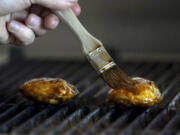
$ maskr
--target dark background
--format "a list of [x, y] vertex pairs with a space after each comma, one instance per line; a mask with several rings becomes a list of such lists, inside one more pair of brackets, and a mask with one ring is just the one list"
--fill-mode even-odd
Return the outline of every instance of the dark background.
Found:
[[[136, 59], [142, 57], [146, 58], [147, 57], [149, 58], [153, 56], [153, 59], [164, 58], [164, 59], [168, 58], [177, 59], [179, 58], [180, 46], [180, 4], [179, 0], [80, 0], [79, 2], [82, 8], [82, 13], [79, 17], [80, 20], [89, 31], [93, 35], [101, 40], [105, 44], [107, 48], [114, 48], [122, 52], [120, 54], [131, 59]], [[82, 54], [80, 48], [80, 44], [74, 36], [64, 25], [65, 24], [60, 24], [58, 29], [47, 34], [46, 36], [39, 39], [32, 45], [29, 47], [23, 48], [27, 56], [34, 57], [50, 57], [48, 56], [55, 57], [81, 58]]]

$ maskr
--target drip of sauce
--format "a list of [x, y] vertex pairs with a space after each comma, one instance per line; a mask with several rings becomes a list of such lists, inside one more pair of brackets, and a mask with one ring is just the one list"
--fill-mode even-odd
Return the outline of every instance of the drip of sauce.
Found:
[[127, 106], [140, 106], [147, 107], [152, 106], [156, 104], [161, 102], [162, 100], [161, 94], [158, 88], [153, 81], [151, 81], [141, 78], [137, 77], [135, 78], [131, 78], [136, 81], [136, 82], [131, 89], [127, 89], [123, 87], [124, 88], [116, 89], [112, 89], [109, 91], [108, 98], [109, 100], [118, 104], [121, 104]]
[[73, 85], [69, 84], [64, 80], [57, 78], [37, 78], [39, 79], [34, 79], [29, 81], [25, 83], [21, 86], [20, 91], [26, 96], [30, 98], [34, 99], [38, 101], [47, 103], [52, 104], [57, 104], [59, 103], [68, 101], [75, 97], [79, 92], [78, 91]]

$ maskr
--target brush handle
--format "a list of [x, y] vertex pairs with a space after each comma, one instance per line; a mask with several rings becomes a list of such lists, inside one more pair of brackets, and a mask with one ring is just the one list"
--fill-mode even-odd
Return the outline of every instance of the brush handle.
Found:
[[[111, 86], [115, 87], [113, 83], [111, 82], [112, 80], [113, 82], [114, 78], [110, 81], [107, 80], [107, 78], [109, 75], [108, 73], [106, 78], [106, 73], [113, 70], [109, 70], [113, 67], [117, 67], [113, 60], [106, 50], [103, 46], [102, 42], [97, 39], [88, 32], [83, 26], [77, 18], [73, 12], [71, 8], [59, 11], [54, 12], [71, 28], [71, 29], [79, 39], [81, 41], [82, 45], [83, 51], [86, 55], [88, 59], [96, 71], [100, 74], [101, 74], [107, 84], [108, 82], [109, 86]], [[132, 81], [124, 72], [119, 69], [117, 70], [119, 71], [110, 73], [112, 76], [115, 72], [116, 73], [120, 76], [116, 76], [117, 79], [118, 77], [118, 82], [116, 81], [118, 84], [114, 84], [119, 86], [119, 83], [119, 82], [126, 83], [124, 85], [127, 83], [127, 80], [131, 82]]]
[[73, 12], [71, 8], [70, 8], [63, 10], [54, 12], [67, 24], [79, 39], [80, 40], [82, 44], [83, 50], [86, 53], [88, 53], [92, 51], [101, 46], [102, 46], [102, 42], [97, 39], [88, 32], [83, 26]]
[[73, 12], [71, 8], [59, 11], [54, 12], [71, 28], [71, 29], [79, 39], [81, 41], [82, 45], [83, 52], [85, 53], [89, 61], [97, 72], [100, 73], [102, 73], [106, 70], [110, 68], [115, 65], [115, 64], [111, 57], [106, 50], [103, 45], [102, 42], [97, 39], [88, 32], [83, 26]]

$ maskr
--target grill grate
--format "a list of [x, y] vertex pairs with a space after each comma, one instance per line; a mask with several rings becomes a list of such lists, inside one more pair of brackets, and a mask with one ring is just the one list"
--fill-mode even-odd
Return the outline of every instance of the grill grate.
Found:
[[[136, 108], [134, 107], [128, 108], [110, 103], [106, 100], [106, 95], [109, 88], [104, 83], [95, 73], [87, 62], [83, 61], [40, 60], [26, 60], [13, 58], [10, 62], [0, 67], [0, 114], [0, 133], [14, 134], [17, 135], [23, 134], [40, 135], [40, 134], [55, 135], [63, 134], [68, 135], [72, 134], [75, 135], [95, 135], [93, 134], [107, 135], [111, 134], [132, 135], [140, 134], [145, 135], [155, 134], [170, 135], [180, 132], [180, 92], [179, 94], [180, 86], [180, 63], [143, 62], [118, 62], [126, 72], [132, 76], [140, 76], [145, 77], [156, 82], [163, 93], [163, 97], [164, 99], [162, 103], [150, 108]], [[73, 100], [68, 103], [54, 106], [39, 103], [35, 103], [24, 98], [18, 91], [19, 86], [25, 81], [37, 77], [60, 77], [75, 85], [81, 92], [78, 98]]]

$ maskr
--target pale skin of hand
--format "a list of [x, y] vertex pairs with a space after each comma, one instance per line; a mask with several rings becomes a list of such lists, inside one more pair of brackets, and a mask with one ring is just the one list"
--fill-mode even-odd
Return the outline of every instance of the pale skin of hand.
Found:
[[80, 14], [81, 10], [80, 6], [77, 4], [78, 0], [0, 0], [0, 44], [4, 44], [23, 45], [28, 45], [33, 43], [36, 37], [42, 36], [42, 35], [46, 34], [48, 30], [50, 30], [55, 29], [58, 25], [60, 21], [58, 17], [52, 12], [55, 10], [62, 10], [71, 7], [77, 17]]

